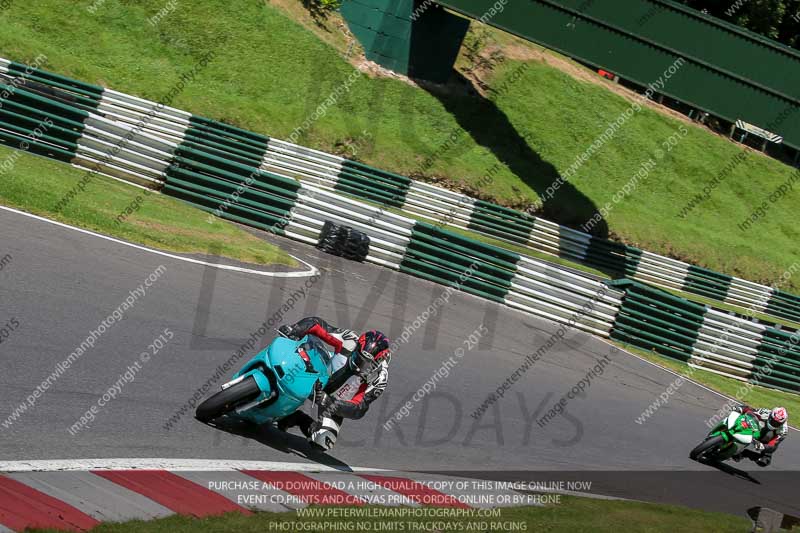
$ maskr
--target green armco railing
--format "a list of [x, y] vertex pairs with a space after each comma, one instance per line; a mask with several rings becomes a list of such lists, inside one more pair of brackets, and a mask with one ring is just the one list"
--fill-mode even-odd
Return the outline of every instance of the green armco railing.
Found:
[[413, 227], [411, 239], [400, 266], [400, 271], [405, 272], [450, 286], [459, 286], [462, 290], [494, 301], [503, 302], [511, 287], [511, 282], [515, 275], [520, 256], [509, 251], [473, 240], [423, 222], [417, 222]]
[[[638, 277], [651, 280], [647, 277], [670, 276], [661, 272], [653, 274], [641, 268], [644, 251], [636, 247], [600, 238], [572, 230], [561, 235], [555, 252], [557, 256], [581, 263], [604, 272], [611, 278], [628, 277]], [[482, 234], [516, 244], [532, 247], [533, 234], [537, 231], [538, 218], [518, 211], [481, 200], [475, 200], [466, 228]], [[694, 265], [686, 265], [684, 274], [668, 284], [672, 288], [707, 298], [746, 307], [745, 297], [734, 291], [736, 280], [732, 276]], [[402, 208], [409, 189], [405, 182], [392, 188], [392, 180], [341, 179], [334, 188], [358, 198], [383, 205]], [[800, 297], [772, 289], [771, 294], [760, 312], [800, 323]], [[771, 291], [768, 287], [762, 287], [765, 292]]]
[[344, 160], [334, 189], [373, 202], [378, 202], [388, 206], [399, 208], [403, 206], [411, 182], [409, 178], [373, 167], [366, 164], [350, 160]]
[[[742, 321], [724, 322], [725, 316], [709, 307], [695, 303], [633, 280], [625, 279], [607, 282], [609, 286], [626, 291], [610, 337], [614, 339], [720, 373], [727, 373], [756, 384], [791, 392], [800, 392], [800, 352], [796, 335], [770, 327], [758, 326]], [[739, 348], [736, 355], [728, 345], [728, 338], [735, 335], [751, 339], [747, 349]]]
[[800, 297], [792, 294], [781, 291], [775, 291], [766, 308], [765, 313], [783, 318], [797, 322], [800, 322]]
[[12, 61], [8, 66], [9, 72], [21, 77], [38, 81], [53, 86], [61, 88], [66, 88], [72, 92], [84, 95], [90, 97], [95, 100], [99, 100], [105, 90], [103, 87], [76, 80], [59, 74], [43, 70], [39, 68], [34, 68], [24, 64]]
[[88, 118], [88, 112], [75, 106], [60, 102], [20, 87], [16, 86], [11, 86], [0, 83], [0, 93], [9, 95], [1, 100], [21, 104], [31, 107], [40, 113], [44, 112], [53, 114], [64, 118], [82, 122]]
[[291, 218], [291, 211], [297, 200], [297, 192], [301, 186], [296, 181], [261, 170], [256, 166], [250, 166], [229, 158], [219, 156], [184, 144], [178, 147], [171, 166], [166, 171], [165, 193], [199, 205], [224, 218], [246, 223], [252, 222], [254, 226], [281, 234]]
[[186, 135], [197, 137], [199, 139], [213, 141], [254, 155], [259, 154], [263, 157], [267, 147], [267, 142], [253, 139], [235, 132], [231, 132], [224, 129], [206, 125], [200, 125], [192, 124], [186, 132]]
[[268, 136], [260, 134], [241, 128], [232, 125], [196, 115], [192, 115], [189, 120], [190, 124], [195, 128], [213, 132], [218, 134], [223, 133], [227, 134], [234, 138], [246, 139], [250, 143], [259, 146], [266, 146], [269, 140]]
[[20, 137], [0, 131], [0, 143], [13, 149], [25, 150], [35, 154], [64, 162], [70, 163], [75, 156], [73, 151], [57, 147], [50, 144], [34, 140], [21, 140]]
[[233, 205], [225, 211], [218, 213], [219, 201], [213, 194], [207, 194], [202, 189], [198, 191], [190, 187], [181, 186], [180, 181], [174, 180], [166, 183], [161, 191], [169, 195], [187, 202], [207, 212], [212, 213], [222, 218], [268, 231], [282, 234], [285, 223], [278, 218], [267, 214], [260, 210], [253, 209], [237, 204]]
[[684, 291], [719, 300], [724, 300], [734, 277], [693, 265], [689, 267], [687, 276], [683, 288]]
[[473, 207], [472, 217], [467, 227], [499, 238], [504, 238], [520, 244], [526, 244], [529, 238], [530, 233], [534, 226], [535, 219], [522, 213], [482, 200], [476, 200]]

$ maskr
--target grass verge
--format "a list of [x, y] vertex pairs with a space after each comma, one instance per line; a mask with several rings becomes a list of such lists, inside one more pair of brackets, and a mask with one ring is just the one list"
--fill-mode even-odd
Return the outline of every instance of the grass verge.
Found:
[[[85, 171], [54, 161], [0, 147], [0, 161], [15, 160], [13, 167], [0, 177], [0, 203], [55, 220], [135, 243], [173, 252], [206, 254], [212, 249], [221, 256], [243, 262], [264, 265], [277, 264], [298, 267], [297, 262], [281, 249], [258, 238], [229, 222], [215, 218], [210, 224], [206, 213], [179, 200], [140, 189], [100, 175], [93, 175], [84, 189], [59, 211], [56, 206], [86, 175]], [[137, 205], [138, 209], [119, 224], [116, 217]]]
[[756, 407], [766, 407], [785, 406], [790, 413], [800, 413], [800, 395], [753, 385], [706, 371], [693, 369], [683, 362], [642, 349], [623, 342], [611, 341], [617, 345], [653, 363], [671, 370], [681, 375], [689, 378], [727, 396]]
[[[398, 79], [359, 75], [341, 91], [353, 68], [338, 49], [344, 44], [334, 23], [329, 24], [330, 38], [324, 41], [286, 14], [298, 17], [297, 6], [286, 0], [278, 2], [294, 8], [285, 11], [267, 2], [249, 2], [232, 11], [224, 0], [182, 3], [152, 25], [148, 20], [163, 9], [164, 1], [84, 0], [67, 3], [55, 0], [16, 2], [0, 13], [0, 48], [6, 58], [30, 62], [41, 53], [47, 57], [44, 68], [158, 101], [208, 52], [215, 52], [214, 60], [191, 80], [172, 103], [177, 107], [284, 139], [297, 132], [297, 143], [358, 158], [381, 167], [428, 180], [438, 179], [484, 198], [519, 208], [535, 201], [632, 103], [618, 89], [573, 62], [498, 31], [481, 27], [472, 30], [457, 66], [463, 72], [471, 68], [468, 50], [498, 49], [507, 59], [492, 70], [466, 73], [467, 79], [482, 78], [486, 98], [451, 88], [422, 88]], [[656, 252], [764, 284], [778, 278], [796, 259], [793, 254], [800, 232], [789, 208], [793, 191], [774, 203], [752, 229], [741, 231], [736, 227], [793, 173], [791, 168], [747, 149], [739, 161], [740, 147], [702, 128], [644, 106], [545, 203], [544, 217], [575, 226], [589, 219], [600, 206], [612, 203], [606, 218], [610, 237]], [[704, 203], [681, 218], [681, 209], [710, 181], [721, 174], [720, 183]], [[657, 165], [615, 204], [611, 199], [651, 157]], [[454, 146], [424, 165], [455, 132], [462, 132]], [[800, 292], [800, 278], [786, 283], [789, 292]], [[335, 90], [339, 96], [320, 113], [316, 112]], [[488, 184], [478, 186], [491, 168], [498, 168]], [[321, 115], [303, 127], [306, 118]]]
[[[257, 513], [249, 517], [234, 513], [203, 519], [179, 516], [149, 521], [134, 521], [118, 524], [106, 523], [92, 530], [96, 533], [176, 533], [202, 531], [241, 533], [262, 533], [282, 531], [301, 531], [319, 533], [367, 531], [469, 531], [471, 526], [473, 531], [545, 531], [557, 533], [638, 531], [651, 533], [686, 532], [739, 533], [750, 530], [750, 521], [744, 518], [718, 513], [711, 513], [675, 506], [623, 501], [614, 501], [561, 496], [561, 503], [542, 507], [502, 508], [499, 518], [458, 517], [445, 514], [440, 518], [416, 518], [412, 517], [388, 518], [339, 517], [334, 514], [342, 508], [331, 509], [323, 518], [302, 517], [294, 513]], [[362, 512], [380, 508], [360, 508]], [[32, 530], [41, 533], [53, 530]], [[520, 524], [515, 530], [513, 524]]]

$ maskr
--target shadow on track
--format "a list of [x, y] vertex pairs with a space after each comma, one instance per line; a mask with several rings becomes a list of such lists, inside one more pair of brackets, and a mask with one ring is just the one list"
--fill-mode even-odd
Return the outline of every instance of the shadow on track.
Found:
[[245, 438], [250, 439], [282, 453], [296, 455], [325, 466], [346, 472], [352, 472], [352, 468], [347, 464], [325, 453], [319, 451], [312, 447], [305, 438], [298, 435], [283, 432], [271, 425], [265, 425], [259, 426], [243, 422], [221, 420], [216, 424], [205, 424], [212, 428]]
[[722, 462], [706, 461], [698, 461], [699, 463], [716, 469], [731, 476], [740, 478], [755, 484], [761, 485], [761, 482], [747, 472], [734, 467], [733, 466]]

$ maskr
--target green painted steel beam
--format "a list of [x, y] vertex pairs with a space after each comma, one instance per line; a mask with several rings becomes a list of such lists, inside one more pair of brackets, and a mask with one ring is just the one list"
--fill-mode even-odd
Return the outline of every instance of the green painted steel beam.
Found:
[[[509, 2], [487, 19], [487, 23], [568, 56], [612, 72], [645, 87], [656, 84], [655, 91], [732, 122], [741, 119], [783, 136], [786, 144], [800, 150], [800, 54], [795, 50], [742, 29], [663, 0], [629, 0], [625, 2], [594, 2], [582, 0], [527, 0]], [[492, 11], [496, 0], [436, 0], [440, 5], [453, 9], [471, 18], [479, 18]], [[680, 66], [665, 79], [665, 71], [680, 61]]]

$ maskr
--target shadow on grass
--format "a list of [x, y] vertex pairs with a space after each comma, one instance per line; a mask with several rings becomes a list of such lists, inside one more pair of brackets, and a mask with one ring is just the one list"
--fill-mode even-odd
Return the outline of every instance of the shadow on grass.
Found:
[[326, 24], [329, 16], [333, 11], [339, 7], [340, 2], [329, 0], [325, 2], [318, 0], [301, 0], [304, 7], [309, 13], [312, 19], [317, 26], [325, 31], [330, 32]]
[[[505, 113], [490, 99], [479, 94], [472, 82], [457, 71], [453, 71], [447, 85], [432, 84], [423, 80], [416, 80], [420, 86], [440, 101], [445, 108], [456, 120], [462, 129], [470, 135], [476, 144], [490, 151], [519, 178], [542, 198], [546, 198], [541, 208], [532, 214], [584, 231], [581, 225], [599, 215], [597, 205], [568, 181], [564, 181], [549, 197], [548, 189], [556, 183], [560, 176], [555, 166], [530, 147], [525, 137], [512, 124]], [[608, 238], [608, 224], [601, 216], [590, 230], [594, 236]]]

